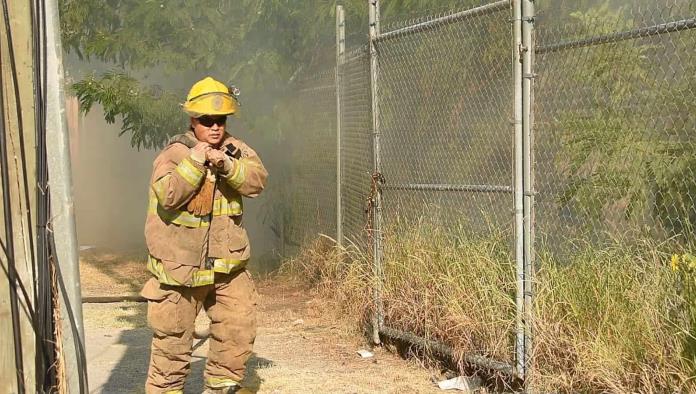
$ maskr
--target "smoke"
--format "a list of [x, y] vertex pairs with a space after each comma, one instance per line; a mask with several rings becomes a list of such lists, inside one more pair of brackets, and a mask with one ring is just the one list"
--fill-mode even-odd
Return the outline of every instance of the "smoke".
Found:
[[[302, 55], [302, 66], [296, 65], [296, 49], [307, 37], [301, 36], [317, 29], [314, 23], [301, 25], [294, 5], [288, 7], [287, 20], [274, 20], [273, 28], [268, 31], [262, 25], [241, 45], [235, 46], [235, 52], [225, 56], [221, 50], [209, 57], [223, 66], [212, 64], [191, 69], [167, 63], [166, 56], [160, 66], [117, 65], [118, 56], [101, 58], [97, 55], [80, 57], [73, 51], [65, 56], [68, 81], [79, 81], [89, 74], [122, 68], [146, 87], [158, 85], [184, 99], [191, 84], [207, 75], [240, 87], [242, 104], [240, 119], [229, 122], [228, 132], [246, 142], [257, 151], [270, 174], [267, 189], [257, 199], [245, 199], [244, 225], [250, 237], [252, 253], [252, 270], [269, 271], [279, 264], [281, 247], [279, 237], [283, 230], [283, 204], [290, 200], [281, 188], [290, 189], [288, 141], [296, 135], [278, 118], [288, 110], [278, 111], [278, 106], [294, 98], [293, 81], [307, 71], [305, 59], [313, 70], [335, 66], [333, 6], [322, 5], [321, 43], [327, 47], [317, 51], [315, 40], [309, 39], [314, 52]], [[87, 115], [71, 122], [75, 208], [79, 245], [113, 249], [117, 251], [146, 250], [143, 232], [148, 199], [148, 187], [153, 161], [158, 152], [154, 150], [138, 150], [130, 146], [130, 133], [119, 136], [121, 123], [106, 124], [102, 109], [96, 105]], [[180, 47], [163, 37], [162, 48]], [[80, 17], [82, 9], [78, 4], [70, 15]], [[365, 11], [365, 6], [351, 10]], [[299, 28], [294, 32], [287, 33], [292, 27]], [[195, 25], [203, 31], [205, 24]], [[138, 29], [129, 24], [125, 29]]]
[[[96, 107], [85, 116], [79, 115], [74, 101], [69, 98], [67, 108], [69, 123], [74, 184], [75, 211], [78, 241], [81, 247], [106, 248], [117, 252], [146, 251], [143, 231], [148, 201], [148, 191], [153, 162], [158, 150], [137, 150], [131, 146], [128, 138], [119, 135], [121, 123], [106, 124], [101, 108]], [[280, 257], [277, 252], [278, 240], [269, 223], [268, 207], [270, 190], [257, 199], [245, 199], [244, 224], [248, 231], [252, 247], [252, 256], [251, 270], [258, 272], [266, 272], [276, 268]], [[273, 176], [273, 168], [277, 166], [273, 160], [273, 148], [262, 135], [251, 135], [238, 121], [230, 121], [228, 131], [250, 144], [259, 154]]]
[[[156, 152], [147, 150], [138, 151], [130, 146], [128, 138], [119, 138], [120, 124], [107, 125], [100, 107], [95, 109], [77, 122], [70, 122], [72, 162], [73, 167], [75, 208], [78, 241], [81, 246], [91, 246], [122, 250], [145, 249], [143, 229], [147, 205], [147, 191], [152, 165]], [[75, 116], [69, 112], [68, 117]]]

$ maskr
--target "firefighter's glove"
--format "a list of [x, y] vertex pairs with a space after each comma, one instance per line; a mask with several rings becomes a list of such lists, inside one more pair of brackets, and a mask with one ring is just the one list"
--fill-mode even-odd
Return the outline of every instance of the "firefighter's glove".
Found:
[[211, 213], [213, 208], [213, 201], [215, 193], [215, 181], [214, 177], [206, 176], [202, 184], [196, 193], [188, 203], [187, 206], [187, 211], [194, 215], [201, 216], [207, 215]]
[[191, 153], [190, 155], [191, 159], [195, 161], [200, 164], [204, 164], [207, 157], [207, 152], [213, 149], [208, 143], [204, 142], [200, 142], [191, 149]]

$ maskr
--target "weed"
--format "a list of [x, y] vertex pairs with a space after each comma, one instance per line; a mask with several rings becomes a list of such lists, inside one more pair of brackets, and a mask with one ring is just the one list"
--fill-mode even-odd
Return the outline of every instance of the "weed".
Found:
[[[535, 390], [570, 392], [687, 392], [696, 390], [694, 336], [696, 301], [696, 260], [685, 252], [673, 256], [651, 240], [625, 245], [618, 242], [600, 248], [587, 244], [567, 258], [560, 258], [549, 245], [537, 245], [533, 334], [533, 366], [529, 382]], [[385, 321], [391, 327], [447, 343], [459, 354], [478, 354], [509, 363], [514, 363], [515, 286], [515, 264], [512, 254], [511, 233], [491, 227], [485, 234], [468, 230], [465, 225], [444, 227], [422, 220], [415, 222], [398, 222], [384, 230], [382, 297]], [[370, 255], [354, 245], [340, 250], [329, 238], [321, 237], [282, 267], [282, 273], [314, 287], [335, 311], [354, 320], [357, 328], [366, 326], [374, 308], [372, 291], [375, 278]]]

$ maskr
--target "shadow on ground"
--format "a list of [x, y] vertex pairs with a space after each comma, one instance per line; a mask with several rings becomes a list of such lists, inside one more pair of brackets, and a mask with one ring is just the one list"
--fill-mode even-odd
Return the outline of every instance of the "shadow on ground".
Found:
[[[83, 308], [85, 313], [86, 343], [90, 393], [144, 393], [144, 383], [147, 375], [150, 353], [151, 332], [146, 326], [147, 303], [123, 303], [106, 304], [85, 304]], [[81, 278], [85, 284], [83, 288], [83, 296], [109, 296], [131, 294], [138, 294], [143, 284], [150, 276], [146, 270], [141, 251], [134, 251], [120, 254], [105, 250], [94, 249], [81, 253]], [[206, 341], [195, 340], [191, 365], [191, 369], [185, 388], [185, 393], [199, 393], [203, 391], [203, 375], [208, 347]], [[255, 369], [273, 366], [272, 361], [254, 355], [248, 362], [248, 373], [244, 384], [255, 391], [260, 388], [262, 381]]]
[[[144, 393], [144, 384], [147, 374], [150, 352], [151, 331], [145, 327], [134, 329], [87, 329], [88, 372], [90, 379], [90, 393]], [[201, 393], [203, 389], [203, 371], [205, 366], [207, 349], [207, 344], [196, 341], [191, 364], [191, 370], [185, 388], [185, 393]], [[255, 391], [259, 390], [263, 381], [255, 371], [260, 368], [266, 368], [272, 366], [273, 362], [255, 354], [248, 362], [248, 373], [244, 384]]]

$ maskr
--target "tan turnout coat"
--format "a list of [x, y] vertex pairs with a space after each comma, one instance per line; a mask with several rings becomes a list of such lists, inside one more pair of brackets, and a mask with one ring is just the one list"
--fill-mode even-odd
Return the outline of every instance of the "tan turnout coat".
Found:
[[[149, 194], [149, 205], [145, 228], [145, 236], [149, 254], [148, 268], [163, 284], [185, 286], [201, 286], [214, 283], [214, 272], [227, 273], [243, 268], [250, 257], [249, 240], [246, 231], [242, 226], [243, 204], [242, 197], [257, 197], [265, 187], [267, 172], [256, 152], [241, 140], [227, 135], [222, 146], [232, 143], [241, 151], [240, 159], [232, 159], [233, 163], [230, 173], [214, 172], [190, 158], [190, 148], [183, 143], [173, 142], [163, 149], [154, 162]], [[186, 205], [200, 188], [207, 176], [209, 180], [215, 179], [216, 185], [213, 204], [213, 213], [199, 216], [187, 211]], [[185, 136], [195, 138], [190, 130]]]

